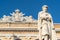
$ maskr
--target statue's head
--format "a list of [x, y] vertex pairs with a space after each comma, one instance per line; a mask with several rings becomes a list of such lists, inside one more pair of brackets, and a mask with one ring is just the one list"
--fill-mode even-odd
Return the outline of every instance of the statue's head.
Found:
[[18, 13], [21, 11], [18, 9], [16, 9], [15, 12]]
[[43, 11], [47, 11], [48, 7], [47, 5], [43, 5], [42, 8]]

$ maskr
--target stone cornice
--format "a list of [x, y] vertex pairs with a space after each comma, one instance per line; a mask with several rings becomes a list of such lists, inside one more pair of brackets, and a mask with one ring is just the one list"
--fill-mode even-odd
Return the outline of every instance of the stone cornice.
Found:
[[0, 22], [0, 23], [4, 24], [5, 23], [12, 23], [10, 24], [14, 23], [15, 24], [17, 23], [20, 24], [18, 23], [23, 24], [37, 24], [37, 22], [23, 22], [17, 21], [19, 22]]
[[27, 31], [31, 32], [33, 31], [36, 32], [34, 31], [38, 32], [37, 28], [0, 28], [0, 31]]
[[60, 25], [60, 23], [55, 23], [53, 24]]
[[[37, 31], [38, 33], [38, 29], [36, 28], [0, 28], [0, 31]], [[56, 28], [56, 30], [55, 28], [56, 32], [60, 32], [60, 28]]]

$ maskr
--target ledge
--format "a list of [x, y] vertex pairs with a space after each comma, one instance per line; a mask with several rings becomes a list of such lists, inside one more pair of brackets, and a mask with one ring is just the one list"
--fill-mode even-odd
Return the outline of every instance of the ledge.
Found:
[[[0, 31], [16, 31], [14, 30], [19, 31], [38, 31], [38, 29], [36, 28], [0, 28]], [[60, 32], [60, 28], [56, 28], [56, 30], [55, 28], [56, 32]]]
[[38, 32], [37, 28], [0, 28], [0, 31], [21, 31], [32, 32]]
[[58, 32], [60, 32], [60, 28], [58, 28], [54, 29]]

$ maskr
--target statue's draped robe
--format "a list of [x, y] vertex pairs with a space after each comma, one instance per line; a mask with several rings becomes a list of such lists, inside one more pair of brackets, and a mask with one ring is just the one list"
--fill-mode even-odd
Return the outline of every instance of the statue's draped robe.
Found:
[[[53, 21], [51, 15], [48, 12], [45, 13], [45, 12], [42, 11], [41, 12], [39, 12], [39, 14], [38, 14], [38, 30], [39, 30], [39, 39], [42, 40], [42, 38], [44, 38], [44, 35], [46, 35], [46, 34], [49, 35], [49, 40], [57, 40], [57, 37], [56, 37], [56, 31], [55, 31], [54, 25], [53, 25]], [[44, 18], [47, 18], [47, 15], [50, 21], [46, 21], [46, 20], [44, 20]], [[46, 14], [48, 14], [46, 15]], [[44, 20], [44, 21], [43, 21]]]

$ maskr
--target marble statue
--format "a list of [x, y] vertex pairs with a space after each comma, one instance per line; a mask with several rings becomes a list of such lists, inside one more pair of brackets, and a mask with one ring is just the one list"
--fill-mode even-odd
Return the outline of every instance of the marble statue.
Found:
[[[28, 16], [30, 17], [27, 17], [27, 21], [29, 22], [33, 22], [33, 20], [32, 16]], [[29, 20], [28, 21], [28, 19], [29, 19]]]
[[20, 21], [24, 14], [22, 14], [22, 11], [21, 13], [19, 9], [16, 9], [18, 10], [14, 10], [16, 11], [12, 13], [14, 14], [10, 14], [12, 15], [12, 19], [15, 21]]
[[49, 6], [46, 5], [42, 6], [42, 10], [43, 11], [39, 12], [38, 17], [38, 24], [39, 36], [39, 40], [57, 40], [55, 29], [53, 23], [52, 17], [47, 11], [48, 7]]
[[4, 15], [2, 19], [2, 21], [6, 22], [10, 21], [10, 16], [8, 16]]

